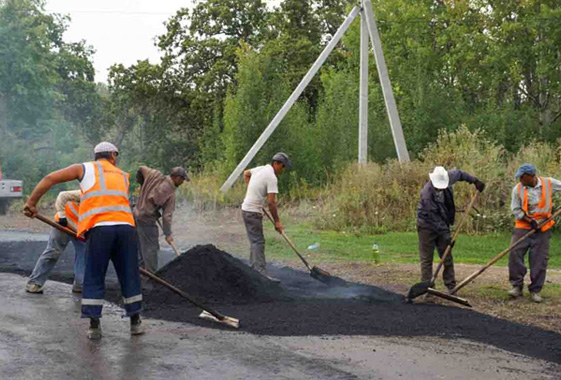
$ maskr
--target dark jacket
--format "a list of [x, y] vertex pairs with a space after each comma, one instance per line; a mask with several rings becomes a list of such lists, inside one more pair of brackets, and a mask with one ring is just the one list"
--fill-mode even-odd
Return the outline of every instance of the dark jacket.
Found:
[[476, 182], [477, 178], [466, 172], [459, 170], [448, 170], [449, 180], [449, 186], [441, 192], [434, 188], [430, 179], [424, 186], [420, 194], [420, 200], [417, 211], [417, 226], [421, 228], [426, 228], [442, 232], [449, 232], [450, 226], [454, 224], [455, 218], [455, 207], [453, 189], [453, 185], [459, 181], [465, 181], [472, 184]]

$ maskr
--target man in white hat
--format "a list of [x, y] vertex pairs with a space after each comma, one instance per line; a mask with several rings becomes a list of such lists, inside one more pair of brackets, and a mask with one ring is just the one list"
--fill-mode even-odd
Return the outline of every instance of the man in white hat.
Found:
[[103, 142], [94, 147], [94, 161], [81, 164], [76, 164], [49, 174], [43, 178], [35, 188], [24, 206], [24, 214], [30, 217], [37, 216], [36, 205], [44, 194], [54, 185], [75, 180], [79, 182], [81, 193], [77, 236], [86, 239], [86, 268], [84, 277], [81, 307], [82, 317], [91, 319], [87, 335], [91, 339], [100, 339], [102, 335], [100, 323], [105, 292], [105, 277], [109, 262], [113, 262], [119, 280], [126, 315], [130, 317], [130, 335], [138, 335], [145, 332], [140, 320], [142, 297], [138, 260], [137, 237], [133, 215], [129, 203], [129, 174], [122, 171], [116, 166], [119, 153], [118, 148], [108, 142]]
[[[421, 190], [419, 203], [417, 211], [417, 226], [419, 241], [419, 249], [421, 269], [421, 281], [428, 282], [432, 279], [432, 269], [435, 246], [441, 258], [451, 241], [450, 226], [454, 224], [455, 216], [455, 210], [453, 186], [457, 181], [465, 181], [474, 185], [481, 193], [485, 187], [484, 183], [472, 175], [460, 170], [447, 171], [443, 166], [437, 166], [429, 175], [430, 179]], [[444, 262], [443, 279], [445, 285], [450, 291], [456, 284], [452, 255], [450, 254]]]

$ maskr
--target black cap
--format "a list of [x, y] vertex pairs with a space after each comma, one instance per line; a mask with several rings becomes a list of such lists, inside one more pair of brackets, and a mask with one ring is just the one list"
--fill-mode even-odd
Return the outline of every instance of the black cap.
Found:
[[185, 169], [181, 167], [175, 167], [171, 170], [170, 175], [171, 176], [180, 177], [184, 179], [185, 181], [189, 182], [190, 180]]
[[290, 169], [292, 168], [292, 164], [290, 160], [289, 159], [288, 155], [282, 152], [279, 152], [274, 155], [272, 159], [273, 161], [277, 161], [283, 163], [285, 166], [286, 167]]

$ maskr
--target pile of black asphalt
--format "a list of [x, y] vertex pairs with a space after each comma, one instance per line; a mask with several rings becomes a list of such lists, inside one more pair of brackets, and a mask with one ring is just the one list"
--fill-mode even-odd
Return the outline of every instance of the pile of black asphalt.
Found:
[[[406, 304], [403, 296], [375, 286], [348, 282], [341, 279], [335, 282], [337, 286], [328, 286], [310, 277], [308, 272], [295, 270], [291, 268], [269, 266], [269, 274], [282, 281], [276, 284], [247, 266], [244, 262], [210, 245], [194, 247], [169, 263], [156, 273], [160, 277], [222, 313], [240, 320], [240, 330], [253, 334], [279, 336], [331, 336], [342, 335], [424, 337], [428, 336], [452, 339], [465, 339], [495, 346], [505, 350], [561, 364], [561, 335], [538, 328], [511, 322], [479, 313], [466, 308], [431, 304]], [[145, 316], [172, 321], [186, 322], [208, 327], [229, 329], [223, 325], [198, 318], [201, 310], [161, 285], [153, 284], [150, 290], [144, 292]]]
[[[280, 284], [272, 282], [247, 266], [244, 262], [210, 245], [194, 247], [162, 268], [157, 274], [185, 292], [222, 313], [240, 320], [240, 331], [254, 334], [278, 336], [331, 336], [344, 335], [410, 337], [439, 337], [447, 339], [465, 339], [491, 345], [509, 351], [561, 364], [561, 335], [535, 327], [511, 322], [452, 305], [406, 304], [403, 295], [393, 293], [376, 286], [349, 282], [338, 278], [329, 286], [310, 277], [309, 272], [271, 265], [268, 269], [269, 274], [281, 280]], [[198, 318], [201, 310], [161, 285], [154, 283], [144, 289], [145, 308], [144, 315], [164, 320], [184, 322], [217, 329], [231, 329], [224, 325]], [[0, 245], [0, 271], [29, 275], [46, 242], [2, 241]], [[72, 257], [70, 244], [49, 280], [72, 282]], [[107, 280], [107, 299], [118, 302], [121, 296], [111, 265]]]

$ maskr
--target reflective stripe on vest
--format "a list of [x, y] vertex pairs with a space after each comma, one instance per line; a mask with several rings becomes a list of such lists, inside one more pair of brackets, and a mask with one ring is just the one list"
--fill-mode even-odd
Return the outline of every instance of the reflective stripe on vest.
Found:
[[80, 207], [78, 233], [82, 235], [97, 224], [103, 222], [109, 222], [126, 223], [134, 226], [134, 220], [128, 199], [128, 184], [129, 186], [128, 174], [124, 172], [107, 161], [103, 160], [93, 162], [95, 181], [94, 185], [87, 191], [82, 192]]
[[65, 205], [67, 219], [69, 224], [70, 225], [71, 225], [74, 230], [77, 230], [79, 221], [79, 213], [76, 207], [77, 205], [75, 202], [71, 201], [72, 202], [67, 202], [66, 207]]
[[[65, 211], [66, 217], [68, 224], [69, 225], [75, 230], [77, 230], [79, 221], [79, 213], [76, 207], [78, 205], [74, 202], [72, 201], [66, 203], [65, 207]], [[55, 215], [55, 221], [58, 223], [60, 219], [60, 216], [58, 212]]]
[[[520, 183], [517, 186], [519, 199], [522, 205], [522, 209], [528, 217], [534, 219], [539, 223], [549, 218], [552, 214], [552, 186], [551, 179], [540, 177], [542, 185], [542, 192], [540, 200], [534, 212], [530, 214], [528, 206], [528, 189]], [[515, 225], [516, 228], [531, 229], [531, 225], [523, 220], [516, 220]], [[546, 231], [554, 225], [554, 221], [551, 221], [542, 227], [541, 231]]]

